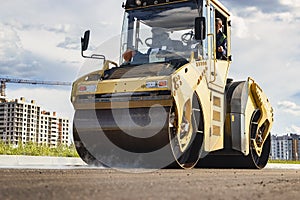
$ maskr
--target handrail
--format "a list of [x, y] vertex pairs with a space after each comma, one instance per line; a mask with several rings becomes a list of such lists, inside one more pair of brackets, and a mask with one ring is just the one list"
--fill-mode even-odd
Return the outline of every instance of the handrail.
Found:
[[[212, 83], [216, 81], [216, 72], [215, 74], [216, 70], [216, 57], [215, 53], [216, 51], [215, 42], [214, 35], [213, 33], [209, 33], [207, 36], [209, 37], [212, 36], [213, 47], [213, 51], [212, 55], [214, 63], [214, 69], [213, 73], [214, 79], [208, 83]], [[211, 69], [211, 66], [210, 67]]]

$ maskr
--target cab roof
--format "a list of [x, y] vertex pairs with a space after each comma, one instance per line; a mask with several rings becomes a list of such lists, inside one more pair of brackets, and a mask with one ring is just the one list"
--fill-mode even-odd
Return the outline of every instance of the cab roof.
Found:
[[178, 3], [184, 3], [188, 2], [198, 4], [203, 1], [201, 0], [127, 0], [124, 6], [123, 4], [123, 6], [126, 10], [139, 9], [140, 9], [152, 7], [164, 5], [166, 5]]

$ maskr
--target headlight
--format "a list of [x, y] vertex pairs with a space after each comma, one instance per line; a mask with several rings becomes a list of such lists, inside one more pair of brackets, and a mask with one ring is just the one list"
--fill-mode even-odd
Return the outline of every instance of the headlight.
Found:
[[158, 84], [159, 89], [160, 88], [164, 88], [167, 87], [168, 84], [166, 83], [168, 83], [167, 80], [162, 80], [157, 82]]
[[167, 88], [168, 86], [168, 81], [166, 80], [161, 80], [157, 81], [152, 81], [146, 82], [146, 88]]
[[77, 91], [80, 92], [96, 92], [97, 88], [97, 85], [79, 85]]

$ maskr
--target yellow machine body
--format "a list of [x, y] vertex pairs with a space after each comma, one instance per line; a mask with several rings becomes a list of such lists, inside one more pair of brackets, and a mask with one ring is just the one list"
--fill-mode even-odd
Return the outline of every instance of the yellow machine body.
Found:
[[[139, 11], [167, 8], [174, 6], [179, 9], [187, 5], [193, 5], [200, 9], [205, 20], [206, 28], [205, 39], [199, 42], [203, 48], [199, 51], [190, 50], [189, 57], [178, 67], [170, 69], [174, 64], [166, 62], [146, 63], [124, 67], [106, 59], [103, 68], [85, 75], [74, 82], [71, 97], [76, 112], [85, 114], [75, 114], [74, 123], [74, 136], [77, 150], [84, 161], [88, 163], [98, 163], [112, 167], [120, 167], [123, 161], [135, 163], [135, 157], [139, 153], [151, 154], [151, 145], [164, 141], [155, 151], [161, 146], [170, 146], [165, 156], [172, 151], [172, 158], [160, 158], [156, 160], [172, 160], [166, 164], [162, 162], [153, 167], [179, 166], [185, 168], [206, 166], [219, 167], [263, 168], [266, 164], [270, 146], [270, 133], [273, 122], [273, 111], [268, 99], [262, 90], [252, 78], [238, 82], [228, 79], [228, 74], [231, 62], [231, 23], [229, 11], [219, 2], [215, 0], [199, 1], [160, 1], [153, 5], [147, 1], [142, 1], [141, 5], [128, 0], [124, 6], [127, 13], [139, 13]], [[226, 23], [225, 33], [227, 37], [227, 59], [216, 59], [216, 35], [214, 21], [219, 15]], [[144, 138], [142, 129], [155, 129], [154, 116], [161, 116], [162, 126], [157, 139], [139, 146], [136, 141], [145, 142], [143, 141], [119, 136], [129, 131], [138, 138]], [[101, 149], [104, 138], [96, 139], [101, 134], [107, 136], [117, 146], [135, 154], [132, 158], [126, 160], [129, 155], [120, 153], [113, 154], [119, 150], [110, 151], [110, 146]], [[123, 115], [126, 109], [134, 113], [122, 118], [122, 123], [113, 123], [109, 120], [115, 118], [114, 112]], [[137, 128], [133, 125], [126, 125], [126, 119], [131, 122], [131, 117], [137, 119], [136, 124], [144, 124]], [[149, 160], [145, 155], [143, 163], [152, 162], [153, 156]], [[110, 74], [108, 79], [103, 78], [109, 70]], [[151, 115], [151, 109], [157, 109], [155, 114]], [[115, 162], [111, 162], [114, 156], [118, 157]], [[171, 70], [167, 73], [156, 73], [167, 70]], [[110, 157], [109, 161], [101, 158]], [[92, 122], [100, 125], [92, 126]], [[141, 163], [140, 167], [148, 167]], [[136, 32], [134, 37], [140, 37]], [[141, 17], [140, 21], [147, 21]], [[105, 119], [105, 115], [111, 115]], [[127, 127], [123, 129], [117, 126]], [[139, 167], [135, 165], [131, 167]]]

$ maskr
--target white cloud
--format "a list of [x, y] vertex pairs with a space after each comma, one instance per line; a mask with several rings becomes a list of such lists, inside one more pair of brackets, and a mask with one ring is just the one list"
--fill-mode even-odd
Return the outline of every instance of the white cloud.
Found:
[[286, 128], [286, 132], [289, 133], [300, 133], [300, 127], [295, 125], [291, 125], [291, 126]]
[[[90, 47], [97, 46], [105, 41], [114, 35], [118, 35], [120, 31], [115, 31], [120, 29], [122, 14], [108, 15], [110, 11], [106, 10], [94, 12], [96, 3], [93, 0], [84, 2], [72, 2], [72, 9], [61, 7], [66, 2], [55, 3], [51, 1], [44, 4], [34, 0], [29, 0], [28, 4], [32, 4], [31, 12], [25, 14], [23, 9], [20, 10], [21, 4], [16, 8], [12, 0], [8, 8], [0, 7], [0, 15], [2, 27], [0, 29], [0, 45], [0, 74], [23, 78], [44, 78], [46, 75], [50, 79], [56, 80], [55, 76], [70, 70], [66, 77], [68, 81], [76, 79], [76, 72], [81, 66], [83, 59], [80, 54], [80, 39], [85, 29], [91, 29], [92, 34]], [[1, 16], [6, 10], [10, 10], [15, 13], [14, 17], [7, 19]], [[119, 4], [116, 10], [120, 9], [121, 2], [111, 2], [112, 5]], [[47, 8], [58, 5], [59, 9], [55, 10]], [[77, 9], [81, 10], [81, 15], [78, 15]], [[12, 31], [4, 36], [4, 32]], [[70, 74], [75, 75], [70, 80]], [[95, 6], [87, 6], [92, 3]], [[82, 7], [87, 8], [82, 11]], [[113, 41], [119, 44], [119, 41]], [[2, 41], [8, 41], [6, 44]], [[101, 1], [97, 3], [103, 4]], [[27, 4], [22, 7], [27, 7]]]
[[54, 23], [52, 22], [48, 24], [42, 23], [43, 22], [34, 23], [31, 21], [26, 21], [24, 22], [20, 19], [11, 19], [5, 22], [4, 21], [4, 25], [19, 31], [31, 31], [42, 30], [57, 33], [68, 33], [73, 30], [71, 29], [75, 26], [70, 24], [66, 23], [65, 24], [59, 23]]
[[[79, 50], [73, 51], [75, 50], [67, 49], [57, 48], [57, 45], [61, 43], [65, 40], [66, 34], [58, 32], [49, 31], [46, 29], [38, 29], [34, 30], [22, 30], [18, 31], [18, 33], [23, 43], [23, 47], [29, 51], [33, 52], [34, 54], [44, 58], [44, 59], [55, 60], [64, 60], [67, 58], [72, 61], [77, 60], [75, 61], [80, 61], [81, 59], [80, 55]], [[77, 39], [79, 45], [80, 42], [79, 37], [79, 33]], [[76, 40], [74, 39], [72, 38], [72, 40]]]
[[[242, 77], [250, 76], [262, 84], [262, 88], [268, 93], [277, 98], [273, 101], [279, 101], [281, 96], [289, 97], [298, 91], [298, 74], [300, 74], [300, 68], [295, 67], [300, 61], [298, 54], [297, 47], [300, 46], [300, 40], [297, 39], [300, 33], [297, 26], [297, 22], [289, 19], [289, 14], [283, 13], [264, 13], [260, 11], [253, 13], [249, 16], [240, 17], [239, 12], [233, 11], [233, 31], [232, 44], [233, 64], [231, 69], [231, 73], [237, 74]], [[235, 27], [235, 19], [238, 19], [238, 24], [243, 24], [240, 26]], [[239, 35], [235, 35], [236, 30], [239, 34], [240, 29], [244, 31]], [[289, 77], [289, 81], [284, 81], [288, 77]]]
[[[289, 6], [288, 5], [284, 5], [280, 2], [285, 0], [250, 0], [252, 1], [246, 0], [237, 1], [227, 0], [222, 0], [222, 1], [226, 6], [232, 10], [233, 9], [238, 9], [242, 11], [242, 12], [249, 7], [256, 7], [256, 9], [261, 11], [265, 13], [277, 13], [289, 10]], [[296, 1], [298, 0], [294, 0]]]
[[245, 38], [250, 37], [249, 30], [249, 29], [246, 24], [245, 20], [241, 17], [236, 16], [232, 16], [232, 21], [234, 22], [233, 29], [233, 35], [239, 38]]
[[71, 29], [71, 25], [69, 24], [57, 24], [51, 27], [49, 27], [45, 26], [41, 28], [43, 28], [49, 31], [59, 33], [68, 33]]
[[4, 51], [8, 51], [12, 49], [14, 49], [13, 50], [22, 48], [22, 47], [19, 36], [18, 35], [13, 29], [1, 23], [0, 24], [0, 60], [3, 60], [7, 58], [5, 54], [6, 52]]
[[277, 18], [282, 21], [288, 23], [293, 22], [293, 21], [295, 17], [295, 15], [289, 12], [285, 12], [283, 13], [273, 14], [273, 15], [275, 19]]
[[80, 44], [78, 38], [74, 39], [74, 38], [67, 37], [66, 36], [65, 41], [62, 42], [57, 45], [57, 47], [68, 49], [75, 50], [79, 51], [80, 49]]
[[20, 76], [24, 77], [35, 76], [38, 68], [40, 67], [40, 63], [37, 60], [33, 58], [31, 52], [24, 49], [21, 39], [16, 31], [12, 28], [8, 26], [3, 24], [0, 21], [0, 75]]
[[74, 80], [76, 76], [76, 72], [80, 66], [81, 59], [79, 50], [74, 51], [65, 49], [57, 48], [56, 45], [59, 40], [65, 37], [46, 31], [20, 31], [8, 25], [5, 25], [0, 22], [0, 72], [1, 76], [7, 76], [21, 78], [40, 79], [69, 81]]
[[285, 5], [293, 7], [300, 7], [300, 1], [298, 0], [280, 0], [280, 3], [283, 5]]
[[300, 106], [293, 102], [289, 101], [280, 101], [282, 102], [278, 102], [277, 107], [278, 105], [278, 108], [284, 112], [288, 113], [294, 116], [300, 116]]

